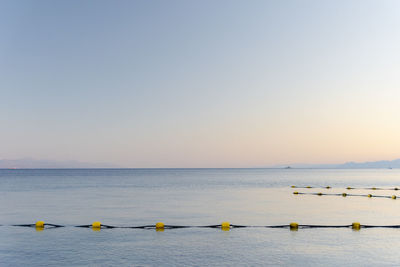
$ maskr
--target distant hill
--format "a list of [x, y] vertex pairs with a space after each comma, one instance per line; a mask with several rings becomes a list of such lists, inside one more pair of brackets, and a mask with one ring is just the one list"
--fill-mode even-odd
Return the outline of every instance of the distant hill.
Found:
[[[112, 164], [106, 163], [93, 163], [74, 161], [63, 161], [43, 160], [39, 160], [29, 158], [17, 159], [12, 160], [6, 159], [0, 159], [0, 169], [10, 169], [14, 168], [21, 169], [41, 169], [67, 168], [120, 168], [120, 166]], [[400, 159], [390, 161], [386, 160], [370, 162], [348, 162], [341, 164], [293, 164], [279, 165], [271, 166], [274, 168], [315, 168], [320, 169], [324, 168], [343, 169], [355, 169], [392, 168], [400, 168]]]
[[4, 159], [0, 160], [0, 168], [4, 168], [8, 169], [12, 168], [23, 169], [39, 169], [44, 168], [42, 169], [51, 168], [116, 168], [120, 167], [115, 165], [104, 163], [91, 163], [75, 161], [61, 161], [43, 160], [39, 160], [28, 158], [22, 159], [16, 159], [12, 160]]
[[384, 168], [400, 168], [400, 159], [396, 159], [390, 161], [386, 160], [369, 162], [348, 162], [341, 164], [297, 164], [281, 165], [275, 166], [273, 167], [280, 168], [285, 168], [289, 166], [292, 168], [327, 168], [348, 169], [363, 169]]
[[356, 163], [358, 162], [349, 162], [336, 166], [339, 168], [400, 168], [400, 159], [396, 159], [396, 160], [389, 161], [385, 160], [380, 161], [368, 162]]

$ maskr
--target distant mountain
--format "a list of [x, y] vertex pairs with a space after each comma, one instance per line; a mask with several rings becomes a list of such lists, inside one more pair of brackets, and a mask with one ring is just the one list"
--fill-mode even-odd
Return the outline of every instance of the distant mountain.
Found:
[[[41, 169], [69, 168], [120, 168], [120, 166], [112, 164], [106, 163], [93, 163], [74, 161], [63, 161], [43, 160], [39, 160], [28, 158], [22, 159], [16, 159], [12, 160], [6, 159], [0, 159], [0, 169], [11, 169], [15, 168], [20, 169]], [[271, 167], [276, 168], [285, 168], [289, 169], [294, 168], [315, 168], [320, 169], [324, 168], [341, 169], [362, 169], [385, 168], [385, 169], [392, 168], [400, 168], [400, 159], [390, 161], [386, 160], [370, 162], [348, 162], [341, 164], [296, 164], [276, 165]]]
[[4, 159], [0, 160], [0, 168], [4, 168], [9, 169], [13, 168], [22, 169], [37, 169], [44, 168], [42, 169], [49, 168], [116, 168], [120, 167], [115, 165], [104, 163], [91, 163], [75, 161], [63, 161], [43, 160], [39, 160], [28, 158], [22, 159], [16, 159], [12, 160]]
[[339, 168], [400, 168], [400, 159], [396, 159], [396, 160], [389, 161], [385, 160], [380, 161], [368, 162], [356, 163], [358, 162], [349, 162], [336, 166]]
[[384, 168], [400, 168], [400, 159], [396, 159], [391, 161], [386, 160], [369, 162], [348, 162], [341, 164], [297, 164], [281, 165], [275, 166], [273, 167], [280, 168], [286, 168], [289, 166], [292, 168], [321, 168], [354, 169], [363, 169]]

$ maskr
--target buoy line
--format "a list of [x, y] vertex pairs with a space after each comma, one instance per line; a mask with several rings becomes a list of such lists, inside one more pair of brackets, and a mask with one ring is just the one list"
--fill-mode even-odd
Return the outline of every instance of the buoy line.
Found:
[[395, 195], [390, 196], [378, 195], [366, 194], [368, 195], [356, 194], [340, 193], [334, 194], [336, 193], [321, 193], [323, 192], [314, 193], [300, 192], [296, 191], [292, 193], [296, 195], [310, 195], [325, 196], [323, 195], [330, 196], [337, 196], [348, 197], [346, 196], [354, 197], [352, 196], [359, 197], [378, 198], [382, 198], [397, 199], [397, 196]]
[[[350, 187], [351, 186], [347, 187], [344, 189], [350, 190], [354, 189], [355, 190], [390, 190], [396, 190], [394, 191], [400, 190], [400, 187], [388, 188], [382, 188], [376, 187], [364, 188]], [[311, 188], [318, 189], [332, 189], [332, 187], [330, 186], [326, 186], [318, 187], [320, 186], [315, 187], [311, 186], [307, 186], [301, 187], [292, 185], [291, 188], [309, 189], [313, 189]]]
[[[166, 229], [198, 228], [218, 228], [225, 231], [236, 228], [287, 228], [291, 230], [305, 229], [310, 228], [350, 228], [354, 230], [359, 230], [362, 228], [400, 228], [400, 225], [363, 225], [358, 222], [354, 222], [348, 225], [321, 225], [299, 224], [297, 222], [293, 222], [289, 224], [279, 225], [267, 225], [263, 226], [239, 225], [231, 224], [228, 222], [224, 222], [220, 224], [214, 225], [195, 226], [173, 225], [167, 225], [161, 222], [152, 225], [132, 226], [123, 226], [105, 225], [100, 222], [96, 221], [91, 224], [85, 225], [75, 225], [69, 227], [77, 227], [90, 228], [95, 231], [99, 231], [102, 229], [113, 229], [117, 228], [124, 229], [154, 229], [157, 231], [163, 231]], [[33, 224], [24, 224], [12, 225], [10, 226], [29, 227], [36, 228], [37, 231], [42, 231], [45, 229], [54, 229], [69, 226], [47, 223], [43, 221], [38, 221]], [[1, 227], [6, 225], [0, 225]]]

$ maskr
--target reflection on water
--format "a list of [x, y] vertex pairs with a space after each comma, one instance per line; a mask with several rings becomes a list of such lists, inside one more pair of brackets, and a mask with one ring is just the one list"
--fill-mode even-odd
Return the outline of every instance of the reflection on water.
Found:
[[[349, 229], [300, 229], [296, 232], [285, 229], [253, 228], [240, 228], [228, 230], [195, 228], [183, 229], [166, 229], [162, 231], [135, 229], [104, 229], [94, 232], [90, 229], [71, 227], [98, 221], [108, 225], [131, 226], [154, 224], [158, 222], [175, 225], [202, 225], [219, 224], [225, 221], [241, 225], [274, 225], [295, 222], [302, 224], [348, 225], [354, 222], [379, 225], [400, 224], [400, 199], [303, 195], [293, 195], [292, 191], [307, 192], [338, 193], [349, 192], [345, 187], [400, 187], [400, 170], [326, 170], [211, 169], [207, 170], [0, 170], [0, 225], [0, 266], [35, 266], [52, 265], [56, 266], [87, 265], [191, 265], [274, 265], [282, 264], [312, 265], [360, 265], [366, 262], [373, 264], [399, 264], [396, 247], [399, 242], [400, 229], [362, 229], [356, 232]], [[48, 229], [37, 232], [35, 228], [13, 227], [8, 225], [34, 223], [39, 220], [68, 226], [64, 228]], [[331, 189], [292, 189], [290, 185], [305, 186], [331, 186]], [[370, 190], [352, 189], [351, 194], [370, 194]], [[398, 192], [382, 190], [378, 194], [390, 196]]]

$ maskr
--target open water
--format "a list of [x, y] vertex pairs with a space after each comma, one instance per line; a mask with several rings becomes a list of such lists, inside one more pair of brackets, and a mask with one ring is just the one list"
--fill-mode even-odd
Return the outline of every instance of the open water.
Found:
[[[400, 191], [357, 189], [345, 190], [347, 186], [364, 188], [373, 187], [400, 187], [400, 170], [395, 169], [363, 170], [293, 169], [66, 169], [62, 170], [0, 170], [0, 266], [254, 266], [265, 265], [327, 266], [348, 265], [352, 266], [379, 265], [400, 266], [400, 228], [362, 228], [359, 232], [348, 228], [320, 228], [291, 231], [286, 228], [234, 228], [229, 231], [213, 228], [193, 228], [156, 230], [152, 229], [102, 229], [96, 232], [89, 228], [78, 228], [73, 226], [100, 221], [104, 224], [119, 226], [134, 226], [154, 224], [159, 221], [173, 225], [210, 225], [228, 221], [233, 224], [255, 226], [288, 224], [293, 221], [302, 224], [346, 225], [356, 222], [371, 225], [387, 225], [400, 224], [400, 199], [332, 196], [294, 195], [292, 191], [309, 192], [390, 195], [400, 195]], [[30, 224], [39, 220], [67, 227], [38, 231], [34, 228], [11, 226], [15, 224]], [[292, 189], [290, 185], [303, 186], [331, 186], [333, 189]]]

